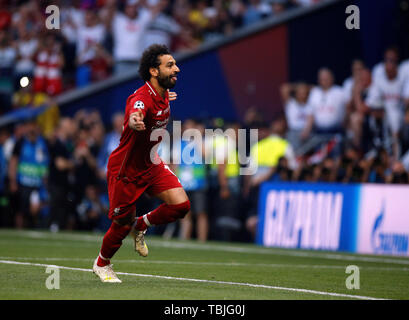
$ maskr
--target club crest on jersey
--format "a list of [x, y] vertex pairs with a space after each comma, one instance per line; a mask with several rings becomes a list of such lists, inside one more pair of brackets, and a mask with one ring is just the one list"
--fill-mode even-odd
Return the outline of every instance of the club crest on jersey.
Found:
[[134, 105], [134, 109], [144, 109], [144, 103], [141, 101], [136, 101]]

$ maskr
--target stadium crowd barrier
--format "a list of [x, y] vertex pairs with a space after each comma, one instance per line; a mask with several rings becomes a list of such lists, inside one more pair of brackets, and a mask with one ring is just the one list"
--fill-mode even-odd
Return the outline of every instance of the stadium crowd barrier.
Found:
[[259, 219], [256, 242], [262, 246], [336, 251], [345, 251], [354, 253], [409, 256], [409, 216], [408, 212], [409, 204], [409, 186], [405, 185], [353, 184], [347, 185], [318, 183], [314, 184], [306, 183], [266, 183], [261, 186], [258, 213]]

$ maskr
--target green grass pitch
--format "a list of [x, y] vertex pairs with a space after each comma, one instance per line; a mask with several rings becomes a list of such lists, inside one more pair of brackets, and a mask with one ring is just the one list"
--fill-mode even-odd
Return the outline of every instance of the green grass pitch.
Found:
[[[409, 299], [409, 258], [360, 255], [332, 252], [265, 248], [250, 244], [227, 243], [210, 241], [203, 244], [195, 241], [167, 240], [152, 236], [145, 237], [150, 251], [148, 258], [139, 257], [133, 250], [132, 239], [128, 237], [112, 261], [122, 284], [103, 283], [91, 272], [93, 261], [98, 254], [103, 234], [61, 232], [56, 234], [40, 231], [28, 231], [0, 230], [0, 299], [94, 299], [199, 300], [306, 299]], [[359, 266], [359, 289], [347, 289], [346, 284], [347, 275], [346, 268], [349, 264]], [[46, 288], [46, 280], [52, 274], [46, 273], [47, 265], [59, 266], [60, 288], [51, 290]]]

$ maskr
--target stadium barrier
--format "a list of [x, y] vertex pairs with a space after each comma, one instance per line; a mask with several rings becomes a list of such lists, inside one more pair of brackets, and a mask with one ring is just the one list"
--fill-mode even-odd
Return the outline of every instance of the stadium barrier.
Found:
[[266, 183], [261, 186], [258, 213], [259, 219], [256, 242], [262, 246], [322, 250], [337, 251], [346, 251], [355, 253], [409, 256], [409, 216], [407, 212], [409, 207], [409, 185], [350, 184], [346, 185], [317, 183]]
[[36, 117], [44, 112], [50, 107], [46, 104], [39, 106], [31, 106], [13, 110], [5, 114], [0, 117], [0, 128], [9, 124], [17, 122], [21, 122], [32, 119]]

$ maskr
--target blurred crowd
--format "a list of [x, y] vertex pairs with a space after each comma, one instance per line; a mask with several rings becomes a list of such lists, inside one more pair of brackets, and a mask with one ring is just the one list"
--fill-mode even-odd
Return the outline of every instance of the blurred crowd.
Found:
[[[5, 112], [7, 105], [16, 110], [26, 106], [40, 107], [45, 104], [52, 106], [34, 119], [0, 128], [0, 227], [47, 228], [53, 231], [72, 229], [104, 231], [109, 227], [106, 168], [109, 155], [117, 147], [122, 130], [123, 113], [114, 114], [110, 124], [104, 124], [98, 110], [80, 110], [72, 117], [62, 117], [53, 97], [69, 88], [80, 87], [136, 67], [142, 50], [154, 42], [166, 43], [174, 51], [195, 50], [199, 44], [231, 33], [236, 29], [295, 6], [311, 5], [318, 1], [310, 0], [264, 1], [260, 0], [198, 1], [177, 0], [77, 1], [51, 1], [61, 8], [61, 29], [50, 32], [44, 29], [44, 8], [50, 1], [0, 1], [0, 94], [1, 112]], [[282, 112], [271, 122], [258, 110], [249, 107], [241, 123], [226, 122], [222, 119], [186, 119], [181, 130], [195, 129], [202, 133], [209, 128], [220, 128], [229, 133], [195, 146], [195, 161], [176, 164], [170, 156], [192, 151], [188, 140], [175, 145], [162, 143], [160, 153], [179, 178], [191, 201], [191, 211], [183, 221], [150, 230], [166, 237], [178, 236], [182, 238], [251, 241], [256, 234], [259, 187], [263, 182], [382, 183], [407, 184], [409, 179], [409, 60], [403, 60], [395, 46], [385, 49], [384, 59], [371, 69], [361, 60], [352, 61], [350, 77], [336, 80], [331, 70], [325, 67], [317, 70], [317, 83], [285, 83], [279, 88], [282, 100]], [[249, 161], [240, 164], [238, 151], [225, 148], [232, 141], [237, 142], [239, 128], [247, 131], [246, 150]], [[138, 200], [137, 214], [143, 214], [158, 206], [157, 201], [144, 195]], [[240, 175], [240, 169], [254, 166], [258, 169], [251, 175]], [[258, 141], [250, 140], [250, 129], [258, 129]]]
[[[204, 140], [162, 142], [158, 153], [177, 175], [186, 191], [192, 204], [191, 211], [183, 221], [155, 228], [151, 231], [167, 237], [178, 236], [185, 239], [194, 237], [202, 241], [209, 239], [251, 241], [256, 234], [259, 187], [263, 182], [380, 183], [408, 184], [409, 177], [409, 60], [401, 62], [397, 48], [391, 47], [385, 51], [384, 59], [370, 71], [362, 60], [352, 61], [351, 76], [345, 79], [342, 86], [336, 84], [333, 73], [327, 68], [318, 69], [316, 85], [304, 83], [286, 83], [281, 86], [282, 113], [277, 115], [272, 122], [265, 122], [266, 116], [253, 108], [248, 109], [242, 122], [226, 122], [222, 119], [188, 119], [182, 122], [182, 133], [194, 128]], [[54, 106], [34, 119], [0, 128], [0, 226], [33, 227], [48, 228], [54, 232], [63, 229], [104, 230], [110, 225], [106, 214], [109, 206], [106, 183], [106, 168], [109, 155], [117, 147], [122, 130], [123, 113], [113, 114], [111, 125], [104, 125], [98, 110], [80, 110], [72, 117], [60, 117], [58, 107]], [[138, 200], [137, 214], [144, 214], [159, 205], [156, 200], [144, 195]], [[239, 128], [246, 131], [246, 161], [239, 161]], [[42, 97], [32, 97], [32, 90], [16, 92], [13, 100], [29, 103]], [[192, 152], [195, 161], [176, 161], [175, 156]], [[223, 129], [211, 139], [203, 133], [209, 129]], [[256, 168], [252, 175], [241, 175], [240, 168]], [[250, 139], [250, 129], [259, 129], [256, 141]], [[233, 140], [237, 148], [227, 148]]]
[[[194, 51], [201, 44], [230, 34], [237, 29], [257, 22], [264, 18], [276, 15], [292, 7], [313, 5], [318, 0], [130, 0], [0, 0], [0, 101], [2, 105], [1, 114], [11, 107], [11, 93], [27, 83], [24, 77], [33, 82], [34, 91], [54, 96], [70, 88], [86, 86], [93, 82], [105, 79], [112, 75], [135, 70], [144, 49], [153, 43], [166, 44], [173, 52]], [[58, 29], [46, 29], [46, 9], [50, 4], [59, 7], [59, 21], [49, 20]]]
[[[393, 46], [385, 50], [383, 61], [375, 65], [371, 71], [361, 59], [353, 61], [351, 67], [351, 76], [344, 80], [342, 86], [336, 85], [334, 76], [329, 68], [320, 68], [317, 77], [318, 86], [313, 86], [305, 83], [285, 84], [281, 85], [281, 92], [286, 120], [288, 127], [286, 138], [295, 150], [296, 157], [302, 158], [303, 167], [307, 165], [315, 168], [309, 172], [322, 171], [316, 168], [316, 164], [321, 164], [332, 173], [323, 178], [318, 175], [309, 176], [307, 180], [335, 182], [357, 182], [406, 183], [409, 169], [409, 138], [408, 134], [409, 124], [409, 60], [400, 61], [399, 50]], [[341, 175], [335, 170], [341, 163], [344, 168]]]

